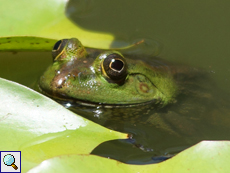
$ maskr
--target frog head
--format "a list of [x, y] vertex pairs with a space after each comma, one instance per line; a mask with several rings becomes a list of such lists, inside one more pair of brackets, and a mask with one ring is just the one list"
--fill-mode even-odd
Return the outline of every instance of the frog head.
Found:
[[134, 105], [153, 101], [162, 105], [165, 105], [173, 101], [177, 91], [177, 87], [172, 75], [169, 67], [153, 59], [151, 64], [147, 63], [140, 58], [139, 59], [134, 56], [124, 55], [115, 50], [102, 50], [85, 48], [78, 39], [75, 38], [59, 40], [54, 46], [52, 53], [54, 62], [44, 73], [41, 77], [39, 82], [39, 86], [42, 92], [54, 98], [76, 101], [80, 103], [88, 103], [94, 105], [100, 104], [109, 105]]

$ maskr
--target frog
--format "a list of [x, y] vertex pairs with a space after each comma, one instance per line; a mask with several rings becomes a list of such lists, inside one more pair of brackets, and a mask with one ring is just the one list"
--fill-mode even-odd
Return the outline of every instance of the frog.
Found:
[[[92, 154], [113, 158], [126, 163], [134, 162], [136, 163], [159, 162], [152, 158], [164, 155], [166, 159], [188, 147], [202, 140], [230, 139], [225, 134], [230, 131], [229, 125], [230, 121], [227, 110], [229, 99], [221, 92], [216, 92], [217, 88], [215, 84], [204, 70], [189, 66], [166, 61], [159, 57], [148, 55], [138, 55], [127, 53], [129, 51], [112, 49], [108, 50], [89, 48], [85, 48], [77, 38], [59, 40], [54, 46], [52, 52], [53, 62], [39, 79], [39, 91], [55, 100], [72, 111], [88, 119], [108, 128], [130, 134], [129, 140], [123, 141], [114, 141], [102, 144], [93, 150]], [[111, 149], [111, 146], [121, 146], [115, 149]], [[117, 152], [118, 148], [122, 151]]]
[[54, 63], [48, 69], [40, 79], [40, 86], [44, 92], [50, 95], [65, 99], [79, 100], [79, 102], [86, 103], [109, 105], [134, 105], [154, 101], [161, 104], [163, 106], [173, 101], [176, 94], [177, 87], [170, 74], [170, 70], [167, 71], [163, 69], [161, 64], [157, 64], [153, 67], [142, 61], [126, 58], [119, 52], [114, 50], [101, 52], [93, 50], [92, 49], [87, 51], [78, 39], [73, 38], [71, 39], [65, 39], [56, 43], [53, 50], [53, 55]]

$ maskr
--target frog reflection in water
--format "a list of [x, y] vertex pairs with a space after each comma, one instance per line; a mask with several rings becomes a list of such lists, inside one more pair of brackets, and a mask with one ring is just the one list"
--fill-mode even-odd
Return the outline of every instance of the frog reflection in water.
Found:
[[148, 163], [153, 162], [155, 156], [159, 156], [176, 153], [202, 140], [216, 140], [228, 139], [230, 119], [228, 115], [226, 100], [222, 99], [220, 92], [216, 92], [216, 86], [211, 81], [206, 73], [191, 67], [170, 63], [155, 57], [139, 57], [111, 50], [107, 51], [95, 49], [84, 48], [79, 40], [74, 38], [59, 40], [55, 45], [52, 52], [54, 62], [40, 78], [39, 86], [42, 92], [64, 105], [71, 105], [69, 109], [93, 121], [111, 129], [132, 134], [133, 138], [128, 140], [113, 141], [102, 144], [95, 149], [92, 153], [130, 163]]

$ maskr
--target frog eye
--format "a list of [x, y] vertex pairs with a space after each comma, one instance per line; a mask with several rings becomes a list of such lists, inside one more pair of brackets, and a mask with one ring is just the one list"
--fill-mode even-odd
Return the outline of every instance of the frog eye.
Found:
[[106, 75], [107, 76], [113, 80], [119, 80], [119, 81], [123, 79], [127, 76], [127, 69], [125, 59], [120, 55], [116, 53], [111, 53], [113, 54], [110, 54], [104, 59], [103, 64], [103, 68]]
[[62, 53], [65, 46], [68, 40], [69, 39], [63, 39], [58, 41], [57, 41], [54, 46], [52, 52], [52, 56], [54, 61], [56, 58], [56, 57]]

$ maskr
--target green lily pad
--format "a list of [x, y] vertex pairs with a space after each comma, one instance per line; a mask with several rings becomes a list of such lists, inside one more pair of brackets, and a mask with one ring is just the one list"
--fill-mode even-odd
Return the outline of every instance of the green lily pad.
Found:
[[57, 40], [53, 39], [42, 38], [38, 37], [34, 37], [24, 36], [23, 37], [17, 36], [19, 37], [1, 37], [0, 40], [0, 51], [17, 51], [15, 50], [22, 51], [37, 50], [48, 51], [52, 50], [53, 45], [55, 44]]
[[[38, 50], [39, 48], [42, 50], [49, 50], [53, 43], [51, 45], [51, 40], [59, 40], [65, 38], [69, 38], [76, 37], [87, 47], [109, 48], [114, 38], [114, 36], [110, 34], [91, 31], [85, 30], [78, 26], [67, 18], [65, 14], [65, 8], [68, 2], [69, 1], [63, 0], [30, 0], [29, 5], [27, 0], [13, 0], [11, 1], [2, 1], [0, 8], [0, 21], [1, 25], [0, 34], [0, 50], [21, 50], [22, 48], [28, 50]], [[13, 37], [10, 42], [6, 38]], [[45, 42], [46, 44], [40, 45]], [[40, 39], [44, 37], [44, 40]]]
[[1, 151], [22, 151], [22, 168], [23, 172], [27, 171], [44, 160], [48, 159], [55, 156], [66, 154], [89, 154], [96, 146], [105, 141], [116, 139], [126, 138], [128, 135], [107, 129], [99, 125], [85, 119], [69, 111], [62, 106], [50, 99], [34, 91], [19, 84], [2, 79], [0, 79], [0, 93], [1, 97], [0, 110], [0, 133], [2, 138], [0, 144]]
[[64, 155], [52, 158], [48, 160], [43, 161], [40, 165], [30, 170], [29, 172], [99, 172], [109, 172], [113, 173], [118, 172], [157, 172], [161, 173], [169, 172], [173, 173], [184, 172], [182, 173], [189, 172], [195, 173], [200, 172], [229, 172], [230, 168], [229, 162], [230, 156], [230, 141], [204, 141], [180, 153], [176, 156], [163, 162], [158, 164], [146, 165], [130, 165], [119, 162], [114, 160], [91, 155]]
[[230, 168], [229, 162], [230, 156], [230, 141], [203, 141], [199, 143], [180, 153], [173, 158], [166, 161], [161, 164], [159, 164], [158, 169], [161, 169], [163, 173], [164, 172], [169, 172], [170, 170], [174, 172], [229, 172]]

